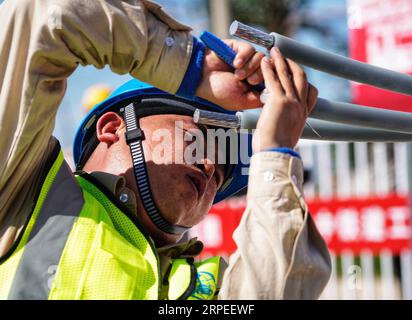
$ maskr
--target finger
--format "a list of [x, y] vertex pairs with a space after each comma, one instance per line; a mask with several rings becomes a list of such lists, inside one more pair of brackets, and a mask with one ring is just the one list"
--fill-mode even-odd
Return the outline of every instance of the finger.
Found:
[[307, 79], [306, 73], [304, 71], [298, 64], [293, 61], [289, 59], [286, 59], [287, 63], [292, 73], [293, 80], [296, 90], [297, 95], [300, 101], [304, 103], [306, 103], [308, 98], [309, 86]]
[[265, 84], [265, 86], [269, 91], [270, 92], [275, 94], [284, 95], [284, 91], [279, 79], [274, 69], [274, 68], [273, 64], [269, 58], [265, 57], [266, 58], [262, 59], [261, 65], [261, 69]]
[[237, 53], [234, 62], [234, 66], [236, 69], [240, 69], [244, 67], [246, 64], [252, 57], [256, 51], [252, 45], [242, 42], [237, 41], [234, 45], [234, 49]]
[[291, 79], [290, 80], [291, 76], [287, 63], [283, 56], [280, 52], [278, 48], [274, 47], [271, 50], [271, 55], [281, 84], [286, 94], [293, 97], [296, 97], [295, 89]]
[[235, 77], [234, 77], [233, 73], [228, 73], [228, 77], [224, 80], [227, 86], [225, 92], [229, 95], [228, 99], [225, 99], [225, 103], [223, 105], [220, 101], [219, 103], [221, 106], [229, 110], [241, 110], [248, 109], [259, 108], [263, 106], [263, 104], [260, 100], [260, 94], [258, 91], [254, 91], [246, 82], [240, 81]]
[[264, 56], [264, 54], [259, 52], [255, 52], [252, 56], [244, 65], [241, 69], [236, 69], [235, 74], [240, 80], [243, 80], [249, 77], [257, 71], [260, 67], [260, 63]]
[[309, 85], [309, 90], [307, 99], [308, 113], [309, 114], [312, 112], [316, 105], [318, 95], [318, 91], [317, 88], [310, 84]]
[[269, 94], [270, 94], [268, 90], [268, 89], [265, 88], [261, 93], [260, 96], [260, 100], [263, 104], [267, 104], [265, 103], [267, 102], [269, 98]]
[[263, 106], [263, 104], [261, 100], [260, 99], [260, 93], [256, 91], [248, 91], [245, 95], [244, 97], [245, 109], [250, 109], [259, 108]]
[[252, 74], [252, 75], [247, 78], [247, 82], [251, 85], [257, 85], [263, 82], [263, 77], [261, 69], [259, 67], [259, 69]]
[[235, 96], [230, 100], [230, 104], [232, 105], [231, 109], [242, 110], [248, 109], [259, 108], [263, 106], [263, 104], [260, 99], [260, 92], [252, 90], [250, 86], [244, 82], [239, 82], [237, 92], [240, 94]]

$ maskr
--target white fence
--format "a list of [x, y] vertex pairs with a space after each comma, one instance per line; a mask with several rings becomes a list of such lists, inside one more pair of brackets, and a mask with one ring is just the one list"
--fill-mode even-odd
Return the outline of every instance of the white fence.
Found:
[[[305, 168], [310, 170], [310, 179], [304, 186], [306, 198], [336, 199], [365, 198], [372, 196], [384, 196], [388, 194], [408, 195], [409, 186], [408, 145], [404, 143], [387, 144], [383, 143], [370, 143], [322, 142], [302, 141], [299, 146], [299, 151], [302, 156]], [[332, 253], [333, 272], [329, 283], [322, 296], [323, 299], [412, 299], [412, 251], [404, 250], [400, 255], [396, 255], [388, 249], [383, 249], [378, 255], [374, 255], [369, 251], [362, 252], [359, 257], [349, 250], [338, 256]]]

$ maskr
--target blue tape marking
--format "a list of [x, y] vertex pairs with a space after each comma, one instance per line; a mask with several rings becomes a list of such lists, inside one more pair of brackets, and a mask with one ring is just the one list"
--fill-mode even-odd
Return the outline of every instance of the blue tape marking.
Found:
[[219, 57], [229, 65], [233, 67], [234, 60], [236, 56], [236, 52], [230, 47], [220, 39], [213, 34], [207, 31], [203, 31], [200, 36], [200, 38], [205, 45], [210, 49], [216, 53]]
[[[211, 50], [215, 52], [219, 57], [229, 65], [234, 68], [233, 63], [236, 56], [236, 52], [230, 47], [220, 39], [213, 34], [207, 31], [203, 31], [199, 37], [204, 44]], [[260, 92], [264, 90], [265, 87], [263, 83], [260, 84], [253, 87], [253, 89]]]

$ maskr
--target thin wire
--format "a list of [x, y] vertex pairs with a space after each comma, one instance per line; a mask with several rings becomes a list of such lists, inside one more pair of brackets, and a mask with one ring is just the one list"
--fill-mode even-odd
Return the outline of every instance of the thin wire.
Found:
[[[305, 121], [306, 125], [312, 130], [312, 132], [320, 138], [322, 138], [322, 137], [310, 124], [306, 119]], [[267, 92], [263, 91], [260, 96], [260, 99], [263, 104], [266, 103]]]
[[308, 121], [305, 121], [306, 125], [308, 125], [311, 130], [320, 138], [322, 138], [322, 136], [312, 127]]

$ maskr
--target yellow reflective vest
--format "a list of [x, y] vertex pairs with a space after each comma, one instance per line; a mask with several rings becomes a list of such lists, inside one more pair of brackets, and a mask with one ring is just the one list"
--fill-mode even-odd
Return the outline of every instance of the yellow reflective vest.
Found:
[[[29, 220], [22, 234], [9, 254], [0, 261], [0, 299], [203, 299], [212, 299], [216, 297], [220, 262], [220, 257], [214, 257], [202, 262], [195, 262], [191, 259], [174, 259], [165, 277], [161, 278], [157, 252], [151, 239], [143, 230], [134, 216], [129, 215], [118, 208], [113, 200], [84, 176], [73, 176], [59, 149], [42, 185]], [[162, 288], [166, 284], [167, 291]]]

